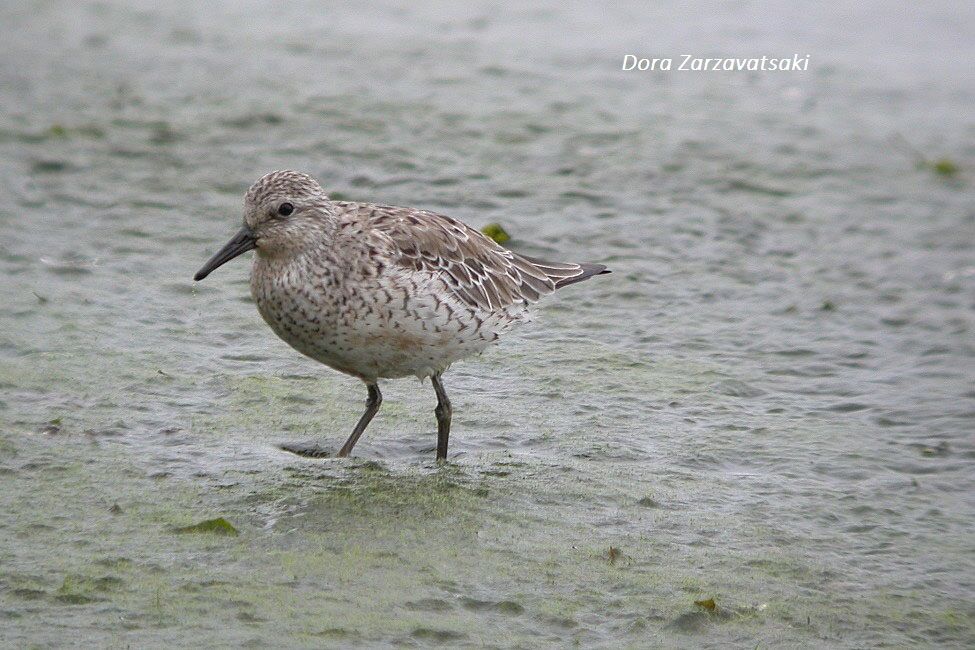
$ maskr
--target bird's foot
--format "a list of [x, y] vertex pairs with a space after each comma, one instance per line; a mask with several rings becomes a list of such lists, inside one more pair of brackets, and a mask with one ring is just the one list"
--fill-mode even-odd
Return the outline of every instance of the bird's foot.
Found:
[[308, 441], [304, 442], [291, 442], [278, 444], [280, 449], [303, 457], [312, 458], [327, 458], [333, 456], [333, 454], [313, 441]]

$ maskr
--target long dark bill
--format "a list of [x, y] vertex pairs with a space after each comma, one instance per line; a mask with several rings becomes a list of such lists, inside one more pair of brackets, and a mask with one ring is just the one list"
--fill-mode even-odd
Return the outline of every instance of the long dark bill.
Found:
[[225, 246], [206, 262], [202, 268], [195, 274], [194, 280], [199, 281], [208, 276], [212, 271], [238, 256], [256, 247], [256, 240], [252, 231], [245, 225]]

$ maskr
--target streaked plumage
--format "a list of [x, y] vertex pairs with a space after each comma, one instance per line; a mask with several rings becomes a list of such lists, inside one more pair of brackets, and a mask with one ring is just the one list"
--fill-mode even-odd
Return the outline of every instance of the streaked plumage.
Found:
[[[257, 248], [251, 276], [251, 292], [263, 318], [280, 337], [302, 353], [344, 373], [361, 378], [370, 388], [370, 405], [343, 452], [349, 452], [379, 404], [378, 379], [410, 376], [432, 377], [441, 405], [446, 401], [439, 375], [456, 361], [482, 351], [514, 325], [526, 319], [529, 305], [559, 288], [607, 271], [603, 265], [545, 262], [509, 251], [478, 231], [453, 218], [425, 210], [330, 200], [312, 177], [291, 170], [267, 174], [253, 185], [245, 197], [245, 225], [241, 232], [197, 274], [197, 280], [246, 249]], [[445, 456], [449, 414], [449, 401], [445, 426], [438, 406], [441, 437], [437, 457]]]

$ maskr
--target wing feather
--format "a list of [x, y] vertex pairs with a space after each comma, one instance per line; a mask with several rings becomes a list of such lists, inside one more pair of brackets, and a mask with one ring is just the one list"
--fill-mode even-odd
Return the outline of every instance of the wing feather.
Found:
[[473, 309], [491, 312], [521, 303], [534, 302], [564, 285], [588, 277], [586, 265], [547, 262], [515, 253], [504, 248], [482, 233], [451, 217], [428, 211], [397, 207], [335, 201], [342, 210], [355, 212], [355, 219], [364, 221], [365, 231], [403, 268], [431, 273], [442, 279], [453, 295], [463, 304]]

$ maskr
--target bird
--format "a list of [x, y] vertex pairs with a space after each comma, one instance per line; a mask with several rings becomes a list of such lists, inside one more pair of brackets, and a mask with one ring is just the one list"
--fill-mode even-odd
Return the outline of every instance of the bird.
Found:
[[[603, 264], [549, 262], [508, 250], [476, 229], [452, 217], [427, 210], [330, 199], [317, 180], [302, 172], [285, 170], [266, 173], [245, 193], [242, 228], [193, 276], [198, 282], [232, 259], [254, 249], [249, 289], [259, 312], [274, 333], [299, 352], [335, 370], [363, 381], [367, 390], [366, 408], [337, 456], [347, 457], [383, 403], [378, 381], [414, 376], [430, 380], [437, 398], [437, 462], [447, 458], [452, 408], [441, 378], [453, 363], [482, 352], [515, 326], [529, 319], [529, 305], [565, 286], [611, 271]], [[319, 457], [330, 455], [316, 444], [285, 443], [280, 448], [302, 456]]]

